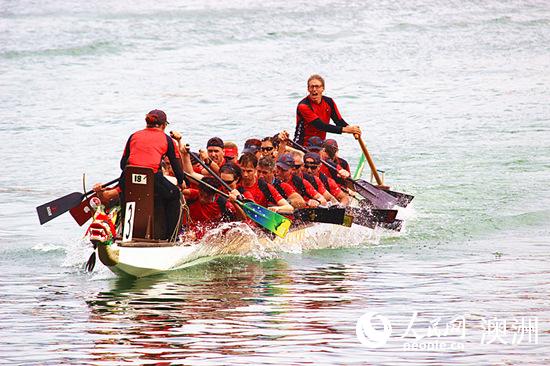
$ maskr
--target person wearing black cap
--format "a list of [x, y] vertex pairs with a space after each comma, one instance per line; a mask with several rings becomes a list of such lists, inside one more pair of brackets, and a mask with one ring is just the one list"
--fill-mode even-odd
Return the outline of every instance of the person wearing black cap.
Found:
[[311, 136], [306, 142], [308, 151], [317, 152], [317, 153], [321, 151], [323, 147], [324, 140], [317, 136]]
[[319, 171], [329, 177], [331, 177], [340, 185], [345, 185], [345, 180], [351, 175], [349, 163], [345, 159], [338, 157], [338, 145], [336, 141], [332, 139], [327, 139], [322, 145], [322, 149], [319, 153], [322, 159], [335, 166], [336, 170], [327, 168], [329, 167], [322, 165]]
[[253, 154], [258, 160], [261, 156], [261, 149], [262, 143], [259, 139], [253, 138], [252, 138], [245, 141], [244, 148], [242, 152], [244, 156], [244, 154]]
[[303, 166], [304, 176], [319, 192], [320, 190], [316, 188], [324, 185], [324, 187], [330, 196], [324, 196], [326, 198], [334, 203], [339, 203], [345, 206], [349, 204], [349, 197], [332, 178], [320, 172], [321, 159], [319, 154], [314, 152], [309, 152], [304, 155], [304, 164]]
[[302, 196], [308, 207], [316, 207], [320, 204], [324, 205], [327, 203], [325, 199], [307, 180], [294, 172], [300, 168], [296, 166], [294, 157], [290, 154], [284, 154], [278, 157], [276, 165], [276, 177], [282, 181], [288, 184], [297, 192]]
[[[360, 127], [356, 125], [352, 126], [347, 123], [342, 117], [333, 99], [322, 95], [324, 91], [325, 83], [323, 78], [319, 75], [314, 75], [310, 76], [307, 82], [308, 94], [305, 98], [300, 101], [297, 107], [296, 126], [294, 141], [302, 145], [307, 144], [308, 137], [317, 136], [324, 140], [327, 132], [340, 134], [344, 133], [357, 134], [361, 134]], [[331, 118], [335, 125], [330, 124]]]
[[337, 141], [333, 139], [329, 139], [325, 140], [322, 146], [327, 156], [327, 158], [335, 162], [341, 166], [341, 167], [349, 172], [350, 172], [350, 167], [348, 162], [344, 159], [339, 156], [338, 153], [339, 150]]
[[[165, 112], [156, 109], [149, 112], [146, 116], [146, 128], [132, 134], [127, 141], [120, 165], [123, 172], [127, 165], [151, 168], [155, 174], [155, 205], [163, 208], [166, 219], [166, 226], [165, 231], [160, 227], [155, 231], [155, 235], [164, 240], [170, 238], [175, 232], [179, 223], [180, 203], [180, 189], [164, 177], [162, 173], [161, 162], [164, 156], [168, 157], [178, 184], [181, 188], [184, 181], [181, 158], [177, 144], [172, 138], [164, 133], [168, 121]], [[123, 176], [122, 174], [120, 186], [124, 188]]]
[[271, 156], [263, 156], [258, 162], [257, 171], [258, 179], [262, 179], [271, 184], [275, 187], [275, 188], [281, 195], [284, 198], [295, 208], [305, 208], [306, 206], [305, 202], [301, 195], [296, 192], [294, 188], [288, 184], [275, 177], [275, 159]]

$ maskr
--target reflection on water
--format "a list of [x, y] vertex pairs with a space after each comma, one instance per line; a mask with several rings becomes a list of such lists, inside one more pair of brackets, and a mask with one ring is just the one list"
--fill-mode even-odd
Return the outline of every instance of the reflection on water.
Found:
[[[318, 251], [304, 257], [262, 262], [234, 258], [220, 261], [165, 276], [137, 279], [112, 279], [110, 290], [100, 292], [86, 301], [89, 309], [88, 329], [95, 346], [89, 348], [88, 358], [99, 364], [116, 364], [121, 362], [174, 364], [181, 362], [216, 365], [223, 364], [399, 364], [431, 362], [437, 364], [498, 364], [505, 361], [510, 364], [539, 364], [545, 358], [543, 350], [547, 348], [549, 331], [547, 294], [529, 288], [544, 289], [548, 270], [544, 256], [538, 261], [531, 260], [529, 270], [517, 266], [525, 259], [496, 255], [487, 259], [472, 255], [467, 258], [456, 258], [450, 248], [446, 248], [442, 257], [411, 259], [415, 253], [399, 253], [387, 247], [380, 257], [374, 249], [349, 250], [346, 261], [327, 262], [326, 257], [335, 253], [330, 250]], [[521, 317], [538, 317], [538, 343], [524, 341], [521, 345], [511, 345], [512, 327], [508, 325], [507, 343], [482, 344], [484, 318], [515, 319]], [[437, 350], [404, 350], [404, 343], [414, 341], [414, 337], [398, 338], [406, 332], [415, 311], [417, 317], [413, 327], [418, 334], [423, 334], [438, 319], [441, 327], [456, 317], [464, 317], [466, 337], [449, 334], [437, 340], [460, 345], [459, 349]], [[379, 349], [369, 349], [359, 343], [355, 330], [357, 319], [367, 311], [379, 312], [392, 321], [394, 337]], [[293, 264], [296, 260], [301, 264], [297, 269]]]
[[[233, 364], [274, 365], [427, 364], [481, 365], [490, 364], [547, 364], [550, 336], [547, 240], [543, 238], [511, 242], [503, 237], [467, 245], [443, 245], [427, 250], [423, 247], [396, 245], [341, 249], [326, 249], [286, 255], [279, 260], [261, 261], [244, 258], [227, 258], [162, 276], [138, 279], [115, 278], [104, 268], [91, 275], [79, 269], [59, 272], [54, 265], [28, 267], [28, 271], [16, 271], [15, 265], [0, 261], [5, 272], [0, 282], [0, 331], [2, 360], [11, 364], [37, 365], [79, 364], [108, 365], [131, 364]], [[450, 334], [436, 340], [459, 344], [461, 349], [435, 350], [406, 350], [404, 345], [415, 340], [407, 330], [414, 312], [418, 316], [413, 329], [421, 335], [436, 321], [443, 325], [458, 316], [464, 316], [466, 337]], [[367, 312], [375, 312], [387, 318], [393, 327], [391, 337], [381, 348], [367, 348], [360, 343], [356, 335], [357, 320]], [[524, 317], [538, 320], [538, 341], [512, 345], [513, 320]], [[493, 343], [483, 345], [483, 319], [510, 320]]]
[[168, 276], [137, 279], [115, 279], [111, 291], [101, 292], [92, 300], [86, 301], [91, 311], [89, 322], [96, 325], [89, 330], [91, 334], [100, 335], [90, 356], [97, 360], [119, 362], [131, 359], [176, 361], [189, 357], [212, 360], [215, 364], [216, 357], [233, 356], [272, 356], [277, 353], [276, 348], [291, 343], [296, 347], [318, 338], [314, 343], [329, 341], [331, 333], [338, 339], [338, 331], [315, 318], [295, 320], [295, 315], [303, 311], [319, 312], [349, 303], [350, 299], [346, 294], [351, 289], [346, 286], [347, 271], [344, 265], [336, 265], [309, 272], [293, 272], [285, 261], [252, 262], [241, 259], [231, 259], [172, 274]]

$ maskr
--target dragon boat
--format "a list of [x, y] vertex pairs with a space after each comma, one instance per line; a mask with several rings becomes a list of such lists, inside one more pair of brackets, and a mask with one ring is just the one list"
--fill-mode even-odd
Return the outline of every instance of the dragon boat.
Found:
[[[207, 237], [197, 241], [186, 241], [180, 236], [171, 240], [160, 240], [156, 238], [155, 231], [165, 218], [160, 215], [161, 210], [155, 210], [153, 173], [151, 169], [138, 167], [127, 167], [124, 173], [125, 179], [125, 201], [106, 212], [97, 197], [82, 202], [79, 208], [82, 212], [93, 212], [93, 220], [87, 231], [87, 236], [93, 245], [94, 251], [87, 264], [88, 270], [92, 270], [95, 264], [96, 252], [102, 264], [118, 275], [141, 277], [177, 270], [203, 263], [220, 257], [240, 255], [253, 252], [255, 248], [275, 248], [288, 247], [308, 240], [321, 234], [323, 241], [340, 240], [351, 230], [353, 216], [347, 215], [338, 219], [330, 210], [330, 217], [305, 217], [292, 225], [283, 235], [276, 235], [251, 227], [244, 223], [228, 223], [222, 228], [210, 230]], [[125, 214], [122, 220], [120, 207], [125, 207]], [[378, 224], [370, 222], [371, 229]], [[395, 219], [395, 212], [390, 219]], [[334, 224], [339, 220], [339, 225]]]

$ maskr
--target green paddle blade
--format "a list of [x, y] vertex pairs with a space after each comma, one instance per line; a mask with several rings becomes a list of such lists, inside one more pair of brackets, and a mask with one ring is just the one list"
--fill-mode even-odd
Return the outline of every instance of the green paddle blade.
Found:
[[361, 154], [357, 167], [353, 176], [354, 181], [355, 180], [359, 179], [362, 175], [366, 159], [364, 154]]
[[264, 207], [257, 204], [253, 202], [247, 202], [241, 205], [244, 211], [252, 220], [281, 238], [285, 237], [292, 223], [292, 221], [285, 217], [275, 212], [269, 210]]

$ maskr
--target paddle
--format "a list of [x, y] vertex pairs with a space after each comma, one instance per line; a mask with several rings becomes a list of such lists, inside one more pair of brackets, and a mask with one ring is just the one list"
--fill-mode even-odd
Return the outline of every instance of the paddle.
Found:
[[[188, 149], [189, 154], [196, 160], [197, 160], [200, 165], [206, 170], [207, 170], [209, 174], [213, 177], [218, 180], [218, 182], [229, 192], [233, 191], [232, 190], [232, 189], [227, 183], [208, 166], [205, 162], [201, 160], [197, 154], [189, 150]], [[241, 194], [238, 199], [244, 200], [244, 198]]]
[[[397, 204], [398, 204], [398, 200], [393, 196], [386, 192], [372, 185], [365, 185], [360, 182], [349, 177], [344, 180], [353, 185], [355, 191], [357, 192], [371, 203], [375, 208], [390, 209]], [[304, 153], [309, 151], [305, 147], [291, 140], [287, 140], [293, 145]], [[333, 165], [325, 160], [321, 159], [321, 163], [322, 163], [330, 169], [334, 171], [338, 172], [337, 168]]]
[[[253, 202], [244, 202], [237, 200], [236, 202], [243, 210], [248, 217], [263, 227], [281, 238], [285, 237], [292, 223], [289, 219], [275, 212], [268, 210], [268, 209]], [[198, 183], [229, 199], [229, 195], [221, 191], [207, 183], [201, 180], [196, 178], [190, 174], [184, 172], [185, 175]]]
[[369, 153], [365, 144], [360, 135], [356, 134], [354, 134], [355, 139], [359, 142], [362, 151], [367, 160], [367, 162], [376, 181], [378, 185], [381, 189], [389, 189], [389, 187], [384, 185], [383, 181], [379, 175], [373, 160]]
[[347, 213], [346, 208], [333, 206], [334, 207], [322, 207], [310, 208], [296, 209], [292, 212], [282, 212], [280, 213], [293, 215], [295, 219], [305, 222], [309, 222], [326, 223], [340, 225], [350, 227], [354, 221], [354, 217], [348, 214]]
[[[39, 219], [41, 225], [57, 217], [75, 207], [79, 205], [84, 197], [94, 192], [91, 190], [83, 194], [79, 192], [74, 192], [67, 195], [44, 204], [37, 207], [36, 208]], [[117, 178], [103, 185], [102, 187], [108, 186], [116, 182], [118, 182], [119, 178]]]
[[353, 179], [356, 180], [360, 178], [362, 174], [364, 168], [365, 160], [365, 155], [363, 154], [362, 153], [357, 166], [357, 167], [353, 176]]
[[360, 181], [364, 186], [368, 186], [376, 188], [380, 188], [396, 198], [397, 198], [397, 204], [400, 206], [405, 207], [413, 200], [414, 196], [399, 192], [389, 190], [389, 187], [384, 185], [383, 181], [379, 175], [373, 160], [369, 153], [365, 143], [360, 135], [355, 134], [354, 136], [359, 143], [363, 154], [366, 158], [372, 173], [379, 187], [377, 187], [363, 180]]

